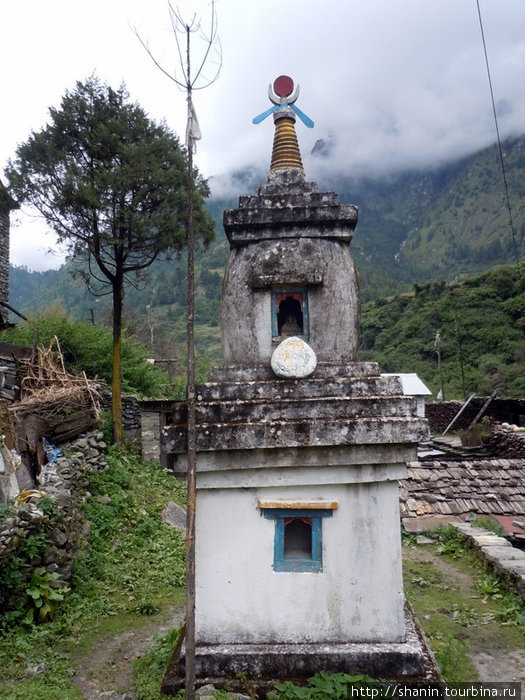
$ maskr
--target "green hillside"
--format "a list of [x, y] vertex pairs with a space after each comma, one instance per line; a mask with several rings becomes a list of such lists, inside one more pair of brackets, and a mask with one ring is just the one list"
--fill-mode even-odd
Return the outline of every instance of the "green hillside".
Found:
[[472, 393], [488, 396], [497, 386], [501, 395], [512, 396], [525, 396], [525, 289], [516, 267], [503, 266], [459, 283], [433, 282], [413, 285], [413, 292], [367, 303], [362, 310], [360, 345], [358, 359], [378, 361], [383, 372], [417, 372], [436, 397], [440, 387], [435, 341], [437, 331], [440, 335], [444, 398], [461, 398]]
[[400, 262], [405, 271], [417, 271], [427, 277], [445, 276], [448, 280], [453, 275], [479, 271], [493, 264], [515, 261], [516, 250], [522, 249], [525, 238], [525, 139], [507, 142], [504, 151], [504, 158], [512, 216], [515, 227], [515, 240], [512, 235], [499, 157], [496, 147], [487, 149], [466, 160], [455, 176], [448, 180], [433, 203], [426, 210], [420, 225], [410, 230], [406, 242], [400, 251]]
[[[504, 289], [504, 280], [497, 282], [499, 271], [469, 279], [500, 264], [516, 264], [516, 252], [521, 258], [521, 275], [525, 275], [524, 243], [525, 233], [525, 137], [506, 142], [504, 152], [515, 233], [514, 240], [510, 229], [498, 153], [495, 146], [432, 170], [404, 172], [379, 178], [361, 178], [339, 175], [319, 182], [320, 189], [338, 191], [341, 202], [357, 204], [360, 216], [351, 247], [358, 271], [364, 308], [361, 357], [378, 359], [385, 371], [419, 371], [437, 392], [434, 344], [435, 331], [441, 331], [446, 394], [460, 396], [464, 390], [486, 392], [490, 387], [490, 365], [495, 357], [510, 392], [525, 394], [525, 390], [515, 373], [519, 364], [513, 356], [523, 338], [523, 328], [519, 323], [524, 310], [515, 274], [512, 290]], [[183, 373], [185, 361], [186, 259], [182, 256], [169, 261], [158, 261], [149, 269], [136, 287], [128, 286], [124, 302], [126, 330], [146, 345], [152, 357], [163, 360], [172, 377]], [[223, 272], [230, 251], [222, 226], [223, 210], [237, 205], [237, 195], [227, 198], [209, 198], [207, 208], [216, 223], [216, 240], [196, 254], [196, 341], [201, 378], [210, 364], [220, 363], [220, 298]], [[58, 306], [77, 319], [110, 325], [111, 309], [109, 297], [91, 297], [80, 280], [74, 278], [75, 265], [70, 263], [56, 271], [30, 272], [24, 268], [11, 268], [10, 304], [25, 315]], [[253, 191], [266, 175], [248, 170], [233, 175], [231, 186], [239, 192]], [[463, 341], [464, 379], [456, 358]], [[446, 285], [465, 279], [465, 285]]]

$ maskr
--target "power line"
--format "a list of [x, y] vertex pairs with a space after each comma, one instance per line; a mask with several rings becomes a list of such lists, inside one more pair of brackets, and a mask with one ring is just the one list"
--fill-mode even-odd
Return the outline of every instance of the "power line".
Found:
[[518, 250], [510, 200], [505, 166], [501, 141], [493, 88], [483, 25], [480, 7], [479, 0], [476, 0], [477, 9], [483, 46], [486, 67], [491, 99], [497, 139], [500, 160], [507, 207], [515, 257], [518, 274], [520, 281], [522, 282]]

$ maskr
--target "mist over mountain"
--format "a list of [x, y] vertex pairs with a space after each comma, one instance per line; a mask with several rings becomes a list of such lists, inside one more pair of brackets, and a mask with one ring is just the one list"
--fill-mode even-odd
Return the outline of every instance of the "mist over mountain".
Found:
[[[446, 396], [460, 398], [464, 392], [489, 392], [496, 381], [509, 395], [523, 395], [525, 359], [525, 291], [523, 287], [523, 255], [525, 232], [525, 137], [505, 142], [504, 155], [515, 236], [510, 228], [498, 150], [494, 146], [437, 168], [364, 176], [336, 173], [326, 166], [332, 153], [320, 143], [318, 183], [321, 190], [338, 191], [341, 202], [359, 206], [359, 220], [350, 248], [358, 270], [362, 301], [360, 359], [378, 360], [384, 371], [417, 371], [435, 394], [439, 387], [435, 359], [434, 337], [439, 330], [442, 340]], [[184, 255], [171, 261], [156, 261], [136, 287], [128, 286], [124, 300], [126, 333], [141, 340], [153, 357], [166, 359], [172, 376], [184, 375], [186, 328], [186, 260]], [[220, 363], [220, 305], [222, 278], [230, 250], [222, 225], [223, 210], [236, 207], [239, 195], [253, 192], [266, 181], [266, 173], [249, 168], [211, 181], [213, 195], [206, 204], [217, 225], [217, 237], [207, 250], [196, 251], [196, 322], [197, 372], [200, 382], [206, 379], [208, 366]], [[70, 262], [58, 270], [32, 272], [20, 267], [11, 269], [10, 304], [23, 314], [68, 314], [83, 321], [109, 325], [111, 321], [110, 297], [91, 297], [82, 282], [71, 275], [76, 265]]]
[[[510, 226], [499, 152], [496, 145], [439, 166], [431, 168], [376, 172], [363, 175], [342, 170], [337, 164], [337, 138], [332, 136], [317, 141], [312, 150], [306, 171], [308, 180], [316, 180], [321, 190], [338, 192], [341, 203], [354, 204], [359, 208], [359, 218], [351, 248], [360, 276], [362, 296], [366, 300], [387, 295], [409, 287], [412, 283], [436, 279], [452, 280], [463, 275], [478, 273], [498, 264], [513, 263], [522, 256], [525, 238], [525, 137], [508, 140], [502, 146], [514, 231]], [[258, 186], [266, 181], [266, 173], [255, 169], [246, 169], [211, 179], [212, 197], [208, 204], [221, 231], [222, 209], [237, 206], [237, 196], [255, 191]]]
[[[498, 149], [495, 145], [439, 167], [362, 176], [334, 170], [331, 161], [337, 146], [335, 138], [330, 139], [334, 146], [318, 142], [310, 163], [317, 162], [314, 176], [310, 176], [313, 167], [306, 168], [308, 180], [317, 180], [321, 190], [338, 192], [341, 202], [356, 205], [360, 212], [351, 250], [358, 270], [362, 299], [366, 301], [409, 290], [413, 284], [431, 280], [448, 281], [484, 271], [500, 264], [515, 264], [517, 259], [522, 259], [525, 239], [525, 136], [505, 141], [503, 151], [514, 230], [510, 227]], [[267, 173], [253, 167], [210, 179], [212, 194], [206, 206], [216, 222], [217, 237], [207, 250], [197, 252], [198, 306], [205, 322], [211, 319], [218, 325], [220, 282], [229, 251], [222, 224], [223, 209], [236, 207], [239, 195], [253, 192], [266, 181]], [[35, 274], [21, 268], [12, 269], [10, 303], [23, 313], [57, 303], [77, 317], [90, 318], [108, 315], [107, 300], [103, 297], [96, 299], [89, 295], [80, 281], [73, 280], [69, 273], [75, 266], [69, 263], [58, 269]], [[170, 262], [158, 262], [150, 269], [138, 289], [127, 288], [125, 302], [130, 317], [148, 308], [150, 313], [172, 303], [184, 306], [185, 260]]]

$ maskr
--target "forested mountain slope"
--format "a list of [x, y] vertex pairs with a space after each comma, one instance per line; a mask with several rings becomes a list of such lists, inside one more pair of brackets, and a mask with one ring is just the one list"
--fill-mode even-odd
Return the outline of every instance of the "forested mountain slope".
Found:
[[522, 274], [516, 267], [502, 266], [458, 283], [432, 282], [414, 285], [412, 292], [370, 302], [364, 305], [362, 312], [359, 359], [377, 361], [384, 372], [417, 372], [436, 397], [441, 386], [437, 362], [436, 333], [439, 332], [444, 395], [446, 399], [466, 397], [471, 394], [488, 395], [497, 387], [501, 396], [525, 396], [525, 289]]
[[[351, 247], [358, 271], [362, 298], [365, 304], [363, 316], [362, 357], [378, 359], [385, 371], [419, 371], [437, 393], [433, 344], [437, 329], [442, 334], [445, 388], [457, 396], [465, 390], [487, 391], [490, 387], [488, 368], [495, 357], [510, 392], [525, 394], [518, 376], [515, 355], [523, 341], [523, 326], [518, 324], [525, 313], [516, 267], [511, 288], [506, 289], [505, 273], [495, 270], [479, 278], [474, 275], [502, 263], [515, 265], [517, 256], [523, 260], [525, 241], [525, 137], [505, 142], [504, 154], [515, 235], [510, 229], [498, 152], [495, 146], [435, 169], [400, 173], [375, 179], [340, 175], [319, 179], [320, 189], [338, 191], [341, 202], [358, 205], [359, 219]], [[186, 261], [184, 257], [154, 264], [136, 288], [128, 286], [124, 303], [127, 329], [145, 343], [154, 357], [170, 360], [172, 372], [182, 371], [185, 351]], [[196, 338], [201, 366], [220, 361], [219, 311], [222, 276], [230, 250], [222, 228], [222, 210], [236, 206], [238, 194], [254, 190], [266, 175], [249, 170], [234, 174], [231, 198], [210, 198], [206, 206], [217, 223], [217, 240], [196, 254]], [[10, 304], [25, 315], [49, 307], [61, 308], [78, 319], [110, 324], [110, 298], [89, 296], [82, 282], [70, 276], [75, 266], [70, 263], [56, 271], [30, 272], [23, 268], [11, 269]], [[464, 379], [457, 358], [460, 334], [464, 335]], [[466, 281], [450, 288], [444, 283]], [[521, 261], [521, 276], [525, 275], [525, 261]]]

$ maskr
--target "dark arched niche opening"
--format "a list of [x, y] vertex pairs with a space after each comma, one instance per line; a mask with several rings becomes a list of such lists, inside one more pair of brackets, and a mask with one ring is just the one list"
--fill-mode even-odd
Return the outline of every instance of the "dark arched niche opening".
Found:
[[287, 296], [280, 302], [277, 316], [278, 330], [278, 334], [287, 336], [302, 335], [304, 331], [303, 313], [300, 302], [295, 298], [291, 296]]

